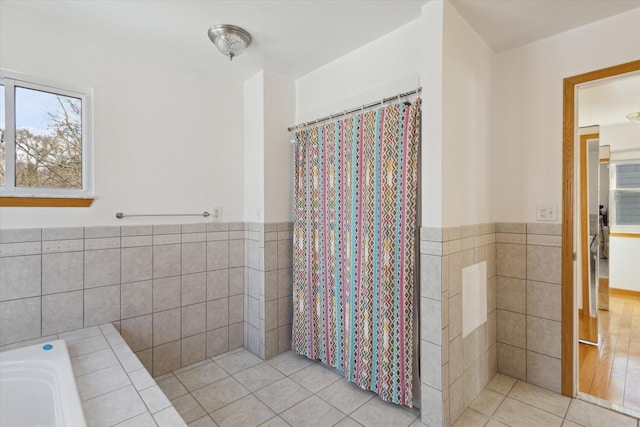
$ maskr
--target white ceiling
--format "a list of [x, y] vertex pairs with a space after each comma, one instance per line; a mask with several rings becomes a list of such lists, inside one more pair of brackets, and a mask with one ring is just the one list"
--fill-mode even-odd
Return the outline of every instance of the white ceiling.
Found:
[[[141, 48], [150, 53], [158, 53], [168, 60], [176, 60], [201, 69], [210, 70], [220, 67], [234, 67], [247, 77], [264, 67], [295, 79], [367, 43], [420, 16], [423, 0], [397, 1], [317, 1], [313, 0], [277, 1], [255, 1], [175, 0], [164, 1], [132, 0], [1, 0], [0, 6], [7, 5], [26, 12], [45, 16], [65, 24], [91, 31], [98, 35]], [[220, 54], [208, 38], [207, 31], [214, 24], [234, 24], [242, 27], [251, 33], [254, 42], [248, 49], [229, 64], [229, 59]]]
[[[129, 0], [0, 0], [0, 7], [10, 7], [49, 18], [66, 25], [94, 32], [98, 36], [108, 38], [184, 64], [206, 70], [232, 66], [247, 77], [262, 67], [294, 78], [297, 78], [420, 16], [421, 7], [430, 0], [408, 0], [330, 1], [312, 0], [264, 1], [170, 0], [163, 1]], [[640, 0], [452, 0], [454, 5], [479, 34], [497, 52], [534, 41], [635, 8], [640, 7]], [[255, 39], [249, 49], [231, 63], [219, 53], [207, 38], [207, 29], [212, 25], [223, 23], [234, 24], [246, 28]]]
[[584, 25], [640, 7], [640, 0], [451, 0], [455, 7], [466, 20], [494, 51], [500, 52], [554, 35]]
[[627, 76], [604, 80], [578, 89], [578, 127], [597, 125], [601, 126], [632, 123], [624, 116], [634, 112], [640, 112], [640, 73], [634, 73]]

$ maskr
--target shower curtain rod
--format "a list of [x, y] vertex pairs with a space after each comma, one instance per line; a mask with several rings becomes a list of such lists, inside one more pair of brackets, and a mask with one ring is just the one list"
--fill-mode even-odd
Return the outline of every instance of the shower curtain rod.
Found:
[[407, 92], [401, 93], [397, 95], [392, 97], [384, 98], [380, 101], [369, 103], [356, 108], [353, 108], [337, 114], [326, 116], [322, 118], [306, 122], [292, 126], [287, 128], [288, 131], [292, 131], [308, 127], [308, 126], [340, 117], [341, 116], [346, 116], [352, 113], [373, 107], [378, 105], [382, 105], [386, 103], [397, 99], [398, 100], [402, 98], [416, 94], [421, 93], [422, 87], [416, 88], [418, 89]]

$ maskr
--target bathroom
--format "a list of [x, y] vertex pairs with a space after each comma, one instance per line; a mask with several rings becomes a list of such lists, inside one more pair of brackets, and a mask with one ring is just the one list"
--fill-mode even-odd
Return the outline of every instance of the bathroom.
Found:
[[[141, 365], [125, 355], [137, 372], [157, 378], [233, 351], [245, 351], [262, 360], [276, 358], [291, 348], [293, 196], [293, 133], [286, 128], [421, 88], [422, 114], [419, 227], [420, 272], [419, 276], [420, 418], [425, 425], [454, 425], [497, 372], [554, 393], [561, 393], [560, 273], [561, 195], [561, 78], [637, 59], [632, 44], [620, 40], [637, 39], [637, 8], [525, 43], [496, 48], [469, 23], [472, 18], [462, 1], [366, 2], [371, 18], [360, 20], [361, 2], [346, 2], [339, 14], [331, 2], [241, 2], [218, 9], [217, 2], [132, 2], [33, 2], [1, 1], [0, 6], [0, 68], [53, 82], [91, 89], [93, 201], [89, 207], [1, 207], [0, 212], [0, 346], [31, 340], [45, 340], [84, 328], [112, 324]], [[484, 262], [486, 266], [486, 321], [468, 334], [463, 334], [463, 269]], [[252, 45], [231, 61], [219, 53], [206, 35], [208, 27], [223, 23], [239, 24], [253, 35]], [[330, 53], [324, 48], [327, 26], [308, 25], [314, 15], [328, 19], [337, 30]], [[74, 337], [90, 344], [94, 332], [123, 345], [107, 327]], [[539, 205], [555, 207], [557, 217], [539, 222], [535, 214]], [[589, 47], [597, 42], [603, 52], [598, 60], [574, 46]], [[544, 288], [524, 288], [526, 280], [545, 284]], [[547, 57], [572, 49], [550, 65]]]

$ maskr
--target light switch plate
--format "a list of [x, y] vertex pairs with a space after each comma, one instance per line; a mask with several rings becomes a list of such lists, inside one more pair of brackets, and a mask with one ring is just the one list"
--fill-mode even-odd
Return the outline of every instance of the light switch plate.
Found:
[[222, 221], [222, 206], [216, 205], [214, 206], [213, 206], [211, 214], [213, 223], [214, 222], [218, 222]]
[[537, 205], [536, 214], [536, 219], [539, 221], [557, 221], [558, 217], [557, 210], [557, 205]]

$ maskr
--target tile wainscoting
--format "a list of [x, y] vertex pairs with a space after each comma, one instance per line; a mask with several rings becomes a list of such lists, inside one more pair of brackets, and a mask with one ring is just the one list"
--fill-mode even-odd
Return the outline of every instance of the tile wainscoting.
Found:
[[561, 389], [561, 340], [562, 336], [561, 313], [561, 255], [562, 235], [561, 224], [525, 223], [497, 223], [496, 228], [496, 249], [497, 271], [496, 289], [497, 297], [497, 332], [498, 368], [499, 372], [559, 393]]
[[[285, 242], [291, 235], [291, 224], [198, 223], [192, 224], [0, 230], [0, 346], [110, 322], [113, 322], [134, 352], [154, 377], [245, 345], [245, 319], [265, 337], [282, 334], [274, 346], [267, 346], [268, 351], [255, 352], [263, 357], [274, 355], [288, 344], [287, 338], [286, 303], [291, 299], [291, 245]], [[254, 253], [252, 241], [262, 245], [261, 262]], [[257, 296], [258, 305], [247, 305], [253, 295]], [[282, 306], [282, 316], [278, 316], [278, 306]], [[272, 235], [271, 229], [283, 230]]]
[[245, 289], [245, 331], [244, 344], [246, 348], [263, 359], [269, 358], [291, 349], [292, 301], [292, 244], [293, 222], [283, 223], [247, 223], [248, 233], [245, 242], [246, 259], [245, 276], [247, 285]]
[[[421, 366], [422, 421], [429, 426], [451, 426], [496, 373], [496, 323], [495, 284], [496, 267], [495, 224], [488, 223], [444, 228], [422, 228], [420, 244], [421, 262], [420, 266]], [[462, 337], [462, 269], [484, 261], [487, 266], [487, 320], [466, 336]]]
[[[292, 249], [292, 222], [274, 224], [246, 223], [209, 223], [176, 225], [0, 230], [0, 346], [110, 322], [112, 322], [154, 377], [243, 346], [265, 360], [290, 348], [292, 291], [291, 265]], [[420, 242], [421, 393], [422, 419], [427, 425], [452, 425], [497, 371], [558, 392], [560, 379], [560, 305], [561, 229], [559, 224], [499, 223], [440, 228], [422, 228]], [[482, 261], [487, 261], [487, 321], [462, 338], [462, 269]]]

